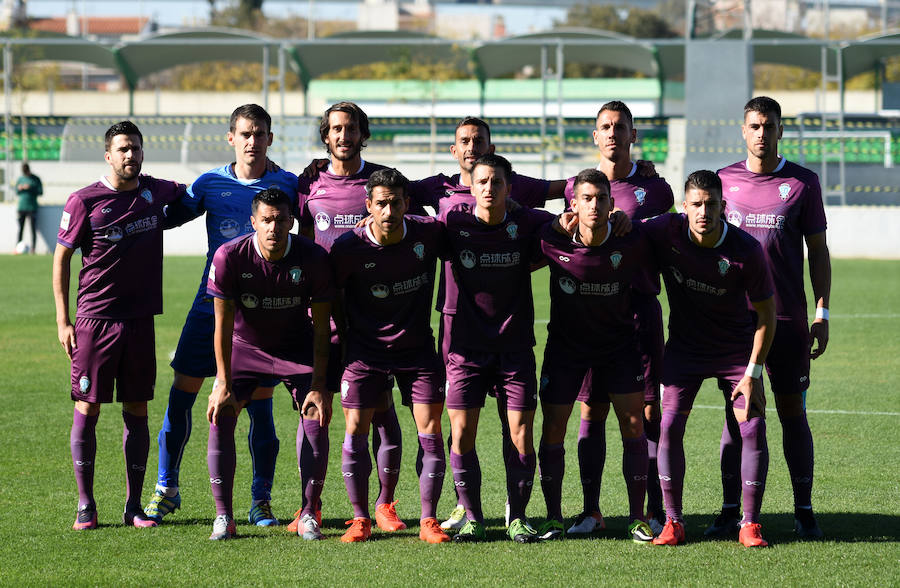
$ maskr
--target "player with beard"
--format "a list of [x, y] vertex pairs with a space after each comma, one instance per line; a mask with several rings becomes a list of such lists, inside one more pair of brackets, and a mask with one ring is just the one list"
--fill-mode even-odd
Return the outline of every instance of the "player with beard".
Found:
[[[651, 177], [638, 173], [638, 164], [631, 160], [631, 147], [638, 139], [630, 109], [622, 101], [611, 101], [601, 106], [592, 135], [600, 160], [596, 168], [608, 177], [612, 197], [617, 207], [631, 219], [640, 220], [654, 217], [669, 211], [674, 203], [672, 189], [664, 179], [657, 176]], [[657, 451], [660, 419], [659, 392], [663, 347], [662, 311], [657, 296], [660, 290], [658, 274], [651, 276], [657, 292], [635, 292], [633, 300], [639, 327], [644, 373], [644, 430], [647, 437], [649, 458], [647, 492], [647, 520], [655, 534], [661, 532], [665, 518], [662, 506], [662, 496], [657, 475]], [[601, 485], [606, 453], [605, 422], [609, 405], [582, 403], [578, 443], [579, 466], [585, 507], [568, 530], [568, 534], [587, 534], [605, 526], [599, 504]], [[575, 178], [571, 178], [566, 185], [566, 200], [573, 200]], [[582, 395], [590, 395], [590, 381], [588, 377]]]
[[[728, 195], [726, 213], [729, 222], [747, 231], [761, 243], [774, 278], [778, 326], [766, 367], [782, 429], [783, 450], [791, 479], [794, 503], [795, 531], [802, 539], [817, 539], [825, 536], [814, 517], [811, 501], [814, 465], [813, 440], [806, 413], [806, 400], [810, 383], [810, 362], [824, 354], [828, 341], [828, 325], [831, 278], [830, 256], [826, 240], [826, 220], [818, 176], [810, 170], [788, 161], [778, 153], [778, 144], [783, 132], [780, 104], [768, 97], [756, 97], [745, 105], [742, 133], [747, 149], [747, 159], [719, 170], [718, 174]], [[740, 517], [738, 508], [741, 494], [739, 463], [741, 441], [734, 418], [727, 411], [721, 446], [723, 505], [720, 514], [706, 532], [711, 535], [733, 534]], [[816, 311], [812, 325], [808, 323], [803, 274], [805, 242]]]
[[[127, 487], [123, 523], [140, 528], [157, 526], [142, 510], [141, 495], [150, 443], [146, 404], [153, 398], [156, 370], [154, 315], [162, 313], [163, 209], [184, 196], [185, 186], [140, 174], [143, 158], [141, 131], [128, 120], [111, 126], [105, 134], [105, 158], [112, 172], [71, 195], [64, 206], [53, 261], [53, 285], [59, 341], [71, 362], [71, 397], [75, 403], [70, 445], [79, 498], [74, 530], [95, 529], [99, 523], [93, 490], [97, 422], [102, 404], [112, 402], [114, 386], [117, 400], [122, 403], [123, 437]], [[70, 260], [78, 247], [82, 252], [75, 325], [71, 324], [69, 311]]]
[[[292, 206], [296, 204], [296, 176], [283, 170], [271, 169], [266, 154], [273, 141], [270, 115], [258, 104], [246, 104], [236, 108], [231, 115], [227, 140], [234, 150], [235, 161], [202, 174], [189, 186], [187, 197], [168, 211], [167, 226], [182, 224], [205, 213], [208, 250], [200, 285], [188, 314], [171, 364], [174, 371], [166, 412], [158, 437], [159, 454], [157, 483], [153, 497], [144, 512], [158, 522], [181, 505], [179, 478], [182, 457], [192, 429], [192, 408], [205, 379], [215, 375], [216, 368], [213, 338], [215, 324], [213, 297], [207, 293], [208, 271], [214, 255], [219, 246], [233, 238], [253, 230], [249, 219], [252, 199], [259, 191], [276, 186], [291, 196]], [[250, 422], [248, 440], [252, 462], [251, 504], [248, 515], [248, 521], [262, 527], [280, 524], [271, 509], [271, 490], [280, 443], [275, 430], [272, 405], [273, 386], [279, 383], [275, 380], [263, 380], [246, 407]]]
[[774, 336], [775, 324], [774, 286], [760, 244], [750, 235], [724, 221], [721, 182], [714, 172], [702, 170], [691, 174], [686, 181], [682, 215], [667, 213], [642, 224], [641, 229], [648, 236], [657, 265], [663, 273], [669, 305], [669, 336], [665, 347], [662, 378], [663, 387], [661, 433], [658, 457], [658, 467], [667, 518], [663, 532], [652, 541], [657, 545], [677, 545], [685, 542], [682, 500], [685, 472], [684, 436], [686, 423], [696, 396], [704, 379], [714, 376], [724, 397], [726, 410], [734, 413], [742, 441], [740, 473], [744, 488], [743, 511], [739, 540], [745, 547], [761, 547], [769, 544], [762, 538], [759, 517], [768, 468], [765, 417], [765, 398], [761, 373]]
[[371, 532], [368, 497], [371, 462], [368, 447], [368, 430], [376, 407], [381, 403], [385, 388], [396, 378], [404, 403], [411, 405], [420, 444], [424, 451], [419, 479], [421, 502], [420, 538], [429, 543], [441, 543], [451, 540], [441, 529], [435, 517], [445, 471], [445, 456], [441, 428], [445, 378], [443, 365], [435, 351], [430, 319], [436, 260], [444, 251], [445, 238], [443, 226], [431, 218], [404, 215], [409, 205], [406, 178], [393, 168], [374, 171], [366, 185], [367, 209], [371, 216], [370, 223], [340, 236], [331, 250], [337, 288], [341, 288], [342, 316], [346, 316], [346, 325], [339, 324], [346, 347], [346, 364], [341, 381], [341, 399], [346, 421], [342, 471], [355, 516], [342, 541], [355, 542], [368, 540]]
[[[372, 173], [386, 167], [366, 161], [362, 158], [362, 150], [370, 135], [367, 115], [353, 102], [340, 102], [326, 109], [320, 123], [320, 137], [330, 156], [327, 169], [318, 171], [313, 178], [305, 174], [299, 179], [300, 215], [300, 231], [329, 251], [339, 236], [353, 229], [367, 214], [365, 185]], [[388, 388], [372, 420], [376, 461], [381, 489], [376, 502], [376, 522], [381, 529], [388, 531], [403, 530], [406, 526], [396, 514], [394, 494], [399, 479], [402, 445], [402, 433]], [[320, 433], [315, 422], [304, 419], [303, 432], [299, 431], [297, 440], [298, 452], [303, 445], [315, 452], [327, 452], [327, 437]], [[333, 393], [338, 390], [342, 369], [340, 340], [334, 325], [332, 331], [332, 346], [328, 370], [328, 390]], [[303, 534], [302, 516], [321, 510], [321, 505], [310, 505], [305, 501], [288, 530], [295, 528], [299, 534]], [[304, 486], [317, 481], [304, 481]], [[420, 207], [414, 212], [425, 212]]]
[[[269, 188], [254, 195], [251, 206], [253, 232], [219, 246], [210, 265], [208, 291], [215, 299], [215, 333], [216, 377], [208, 404], [207, 417], [209, 421], [208, 466], [216, 513], [211, 540], [221, 540], [233, 538], [236, 530], [232, 509], [232, 493], [236, 459], [234, 433], [237, 416], [261, 381], [279, 379], [288, 388], [303, 420], [315, 419], [326, 435], [331, 416], [331, 395], [325, 388], [331, 300], [333, 296], [331, 271], [326, 252], [307, 238], [289, 233], [293, 223], [291, 199], [278, 188]], [[299, 455], [300, 469], [325, 469], [328, 454], [321, 456]], [[314, 538], [308, 526], [309, 539], [323, 539], [319, 531]]]

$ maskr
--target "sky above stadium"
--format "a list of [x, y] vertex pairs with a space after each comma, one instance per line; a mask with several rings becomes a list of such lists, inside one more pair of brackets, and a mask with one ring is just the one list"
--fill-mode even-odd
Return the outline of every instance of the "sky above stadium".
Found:
[[[163, 27], [200, 25], [208, 19], [209, 5], [207, 0], [141, 0], [126, 2], [119, 0], [71, 0], [67, 1], [49, 0], [28, 0], [28, 12], [30, 17], [61, 17], [74, 10], [79, 16], [143, 16], [154, 17]], [[439, 18], [453, 18], [457, 15], [478, 13], [486, 18], [499, 14], [504, 17], [508, 34], [516, 35], [550, 28], [554, 20], [564, 19], [566, 8], [552, 7], [465, 4], [461, 5], [438, 4], [436, 8]], [[331, 2], [320, 0], [287, 2], [283, 0], [270, 0], [263, 3], [263, 13], [276, 17], [291, 16], [307, 17], [312, 5], [314, 20], [356, 20], [356, 3], [342, 2]]]

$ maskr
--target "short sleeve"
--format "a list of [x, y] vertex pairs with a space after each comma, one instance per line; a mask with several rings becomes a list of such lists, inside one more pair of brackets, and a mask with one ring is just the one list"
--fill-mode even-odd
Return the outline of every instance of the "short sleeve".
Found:
[[512, 179], [510, 197], [520, 204], [530, 208], [539, 208], [545, 206], [547, 195], [549, 190], [550, 182], [546, 180], [534, 178], [518, 174], [514, 174]]
[[81, 197], [76, 194], [72, 194], [69, 198], [63, 210], [57, 238], [57, 242], [66, 247], [73, 249], [83, 246], [89, 234], [90, 228], [90, 221], [88, 211]]
[[331, 301], [335, 296], [335, 284], [332, 267], [327, 252], [320, 245], [314, 245], [314, 248], [309, 269], [309, 275], [311, 276], [310, 287], [310, 300], [314, 303]]
[[207, 293], [213, 297], [229, 300], [234, 298], [234, 281], [231, 275], [232, 271], [229, 262], [228, 250], [226, 245], [222, 245], [217, 250], [210, 265], [207, 286]]
[[804, 202], [800, 219], [800, 229], [804, 235], [812, 235], [825, 231], [827, 227], [827, 223], [825, 213], [820, 183], [817, 176], [811, 174], [812, 177], [807, 180]]
[[774, 295], [774, 286], [770, 271], [760, 244], [754, 241], [753, 246], [744, 264], [743, 273], [744, 283], [748, 297], [751, 302], [759, 302], [769, 298]]

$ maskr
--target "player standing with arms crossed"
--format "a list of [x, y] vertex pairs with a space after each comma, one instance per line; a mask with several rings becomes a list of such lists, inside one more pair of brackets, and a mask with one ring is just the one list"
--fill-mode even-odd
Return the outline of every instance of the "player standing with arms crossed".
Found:
[[[168, 226], [184, 223], [205, 213], [208, 244], [207, 258], [199, 288], [185, 322], [172, 363], [174, 377], [162, 426], [158, 436], [159, 455], [157, 483], [153, 497], [144, 510], [147, 515], [158, 522], [165, 516], [181, 506], [179, 479], [182, 457], [192, 429], [192, 408], [205, 379], [217, 373], [213, 346], [214, 320], [213, 297], [207, 293], [208, 272], [215, 252], [223, 243], [253, 230], [250, 221], [251, 201], [256, 193], [274, 185], [291, 196], [292, 206], [296, 204], [296, 176], [283, 170], [268, 171], [267, 149], [272, 145], [271, 117], [260, 105], [246, 104], [235, 109], [230, 118], [227, 141], [234, 148], [235, 162], [202, 174], [188, 189], [188, 195], [179, 206], [170, 206]], [[280, 444], [275, 431], [272, 409], [273, 386], [279, 382], [262, 380], [246, 408], [251, 422], [248, 440], [253, 465], [252, 498], [248, 521], [261, 526], [278, 525], [278, 519], [272, 514], [270, 502], [276, 459]]]
[[[691, 174], [685, 183], [684, 215], [666, 214], [646, 222], [641, 227], [650, 240], [657, 265], [663, 273], [670, 308], [669, 335], [665, 349], [662, 380], [664, 388], [658, 466], [667, 517], [664, 529], [652, 542], [657, 545], [678, 545], [685, 541], [682, 505], [685, 465], [683, 440], [686, 423], [696, 395], [704, 379], [715, 376], [725, 398], [726, 410], [734, 412], [742, 440], [740, 472], [744, 487], [743, 512], [739, 540], [747, 547], [767, 546], [758, 521], [768, 468], [768, 453], [764, 412], [765, 400], [761, 372], [772, 343], [775, 327], [774, 289], [760, 244], [749, 235], [724, 221], [721, 182], [714, 172], [702, 170]], [[747, 306], [748, 297], [755, 314]]]
[[[71, 195], [64, 207], [53, 260], [53, 285], [59, 341], [71, 361], [71, 397], [75, 403], [70, 445], [79, 498], [74, 530], [94, 529], [99, 524], [93, 490], [97, 422], [102, 404], [112, 402], [114, 386], [117, 400], [122, 403], [123, 436], [127, 489], [123, 523], [137, 527], [157, 526], [141, 509], [141, 495], [149, 449], [147, 402], [153, 398], [156, 373], [154, 315], [162, 313], [163, 208], [184, 196], [184, 185], [140, 175], [143, 158], [143, 138], [137, 126], [127, 120], [110, 126], [105, 135], [105, 157], [112, 173]], [[76, 248], [82, 249], [75, 325], [70, 322], [69, 311], [70, 260]]]
[[[778, 153], [778, 144], [783, 132], [780, 104], [768, 97], [756, 97], [745, 105], [742, 132], [747, 148], [747, 159], [717, 171], [727, 194], [726, 216], [729, 222], [745, 230], [761, 243], [774, 280], [778, 327], [766, 365], [783, 434], [783, 450], [790, 474], [794, 500], [795, 532], [804, 540], [824, 537], [812, 511], [811, 497], [814, 465], [813, 440], [806, 413], [806, 399], [810, 382], [810, 360], [820, 357], [827, 348], [831, 268], [826, 238], [826, 221], [819, 180], [814, 172], [788, 161]], [[741, 487], [738, 472], [740, 440], [734, 419], [726, 411], [726, 423], [723, 429], [721, 457], [723, 506], [718, 518], [707, 530], [708, 535], [732, 534], [738, 521]], [[803, 242], [806, 246], [810, 277], [816, 311], [813, 324], [808, 323], [803, 274]]]
[[[291, 199], [278, 188], [269, 188], [253, 196], [251, 221], [255, 232], [225, 243], [216, 251], [209, 272], [209, 294], [215, 297], [215, 347], [217, 372], [207, 411], [209, 423], [208, 463], [211, 486], [216, 505], [216, 515], [210, 540], [221, 540], [233, 537], [236, 529], [232, 510], [232, 492], [236, 460], [234, 430], [238, 414], [262, 380], [280, 379], [288, 388], [303, 419], [316, 419], [325, 433], [331, 417], [331, 395], [325, 388], [325, 374], [328, 358], [329, 319], [333, 290], [330, 265], [324, 250], [306, 238], [289, 233], [293, 223]], [[326, 454], [298, 456], [302, 474], [305, 469], [324, 472], [328, 462]], [[315, 496], [304, 497], [308, 503], [315, 504], [319, 498]]]

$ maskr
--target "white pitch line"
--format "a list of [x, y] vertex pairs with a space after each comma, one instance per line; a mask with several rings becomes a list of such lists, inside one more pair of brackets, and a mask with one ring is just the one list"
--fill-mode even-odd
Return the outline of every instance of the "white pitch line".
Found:
[[[809, 409], [805, 412], [813, 414], [826, 414], [847, 415], [870, 416], [900, 416], [900, 412], [863, 411], [835, 410], [813, 409]], [[692, 408], [722, 410], [724, 409], [724, 405], [717, 406], [711, 405], [698, 405], [694, 404]]]
[[[900, 313], [869, 314], [835, 314], [830, 314], [830, 319], [895, 319], [900, 318]], [[549, 319], [535, 319], [535, 324], [548, 324]]]

